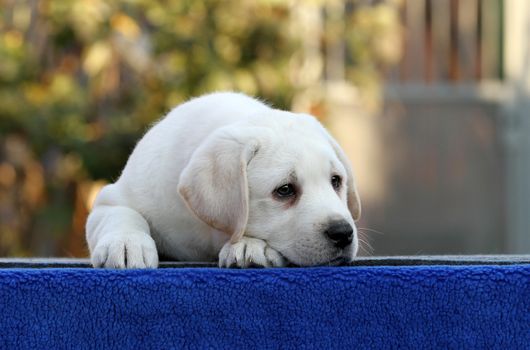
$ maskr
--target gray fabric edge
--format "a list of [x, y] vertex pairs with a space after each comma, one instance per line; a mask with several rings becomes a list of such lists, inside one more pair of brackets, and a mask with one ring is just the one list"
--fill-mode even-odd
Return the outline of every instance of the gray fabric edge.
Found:
[[[342, 266], [408, 266], [431, 265], [499, 265], [530, 264], [530, 255], [433, 255], [429, 256], [389, 256], [357, 257], [352, 263]], [[91, 268], [89, 259], [51, 258], [0, 258], [0, 269], [13, 268]], [[206, 268], [217, 267], [216, 262], [187, 262], [161, 261], [160, 268]]]

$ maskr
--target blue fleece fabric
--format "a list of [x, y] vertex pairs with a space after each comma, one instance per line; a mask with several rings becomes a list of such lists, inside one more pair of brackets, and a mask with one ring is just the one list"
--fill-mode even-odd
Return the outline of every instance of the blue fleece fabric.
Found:
[[237, 270], [233, 269], [193, 268], [124, 271], [93, 269], [0, 269], [0, 349], [203, 349], [210, 348], [233, 349], [333, 349], [337, 348], [384, 349], [400, 348], [421, 349], [530, 349], [530, 265], [505, 266], [341, 267]]

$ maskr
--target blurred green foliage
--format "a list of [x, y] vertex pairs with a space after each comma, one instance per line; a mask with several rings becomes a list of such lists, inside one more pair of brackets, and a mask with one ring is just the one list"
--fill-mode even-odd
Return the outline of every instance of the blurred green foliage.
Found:
[[260, 2], [239, 1], [115, 1], [76, 1], [13, 1], [10, 7], [2, 6], [2, 39], [0, 43], [0, 129], [2, 133], [19, 132], [30, 140], [33, 149], [39, 157], [53, 144], [66, 152], [74, 152], [80, 156], [85, 169], [91, 177], [111, 179], [118, 174], [130, 149], [147, 126], [175, 105], [192, 96], [218, 89], [240, 89], [255, 93], [285, 108], [292, 93], [285, 70], [287, 61], [295, 48], [292, 41], [285, 34], [287, 11], [281, 5], [275, 6]]
[[[84, 222], [94, 180], [112, 181], [117, 178], [136, 142], [150, 125], [173, 107], [191, 97], [216, 90], [238, 90], [259, 96], [281, 108], [288, 108], [299, 87], [293, 79], [299, 57], [303, 56], [300, 44], [303, 31], [293, 29], [291, 18], [298, 4], [320, 7], [320, 2], [266, 1], [181, 0], [169, 1], [145, 0], [83, 0], [69, 1], [47, 0], [0, 0], [0, 255], [84, 255]], [[394, 29], [395, 24], [388, 21], [389, 12], [383, 5], [367, 8], [362, 16], [356, 15], [358, 7], [345, 16], [348, 52], [348, 79], [370, 88], [378, 79], [377, 65], [384, 60], [384, 51], [374, 38], [383, 34], [381, 28]], [[316, 42], [329, 40], [325, 35]]]
[[[42, 254], [61, 250], [37, 239], [31, 243], [31, 237], [54, 237], [70, 235], [77, 184], [90, 179], [116, 179], [135, 143], [148, 126], [171, 108], [189, 97], [216, 90], [233, 89], [255, 93], [280, 106], [287, 107], [292, 93], [292, 86], [287, 79], [287, 63], [297, 44], [286, 34], [288, 10], [284, 5], [258, 1], [107, 1], [94, 0], [64, 1], [15, 1], [0, 1], [0, 134], [2, 157], [12, 169], [4, 165], [4, 177], [10, 188], [3, 191], [2, 215], [5, 219], [0, 226], [0, 254]], [[29, 185], [22, 179], [28, 171], [40, 173], [43, 178], [40, 194], [26, 202], [20, 192]], [[79, 255], [79, 249], [74, 248], [61, 254]], [[9, 175], [14, 168], [15, 179], [10, 184]], [[28, 162], [34, 165], [32, 170], [27, 169]]]

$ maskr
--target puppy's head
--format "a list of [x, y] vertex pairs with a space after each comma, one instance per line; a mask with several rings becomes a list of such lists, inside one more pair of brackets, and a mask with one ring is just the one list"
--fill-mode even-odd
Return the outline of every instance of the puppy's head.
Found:
[[189, 207], [198, 217], [211, 226], [231, 235], [233, 241], [237, 241], [243, 234], [264, 240], [292, 263], [303, 266], [351, 261], [358, 250], [357, 232], [354, 221], [360, 217], [360, 204], [349, 162], [341, 149], [320, 124], [312, 117], [285, 112], [273, 111], [274, 116], [265, 117], [262, 125], [230, 126], [216, 131], [196, 150], [180, 177], [179, 192]]

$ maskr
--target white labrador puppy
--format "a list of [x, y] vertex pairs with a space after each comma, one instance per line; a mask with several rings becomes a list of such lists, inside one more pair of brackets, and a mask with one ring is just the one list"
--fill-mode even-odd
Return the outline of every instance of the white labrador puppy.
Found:
[[277, 110], [245, 95], [234, 93], [217, 93], [194, 99], [177, 107], [147, 132], [134, 149], [120, 177], [115, 183], [105, 186], [98, 195], [87, 221], [86, 229], [92, 264], [96, 267], [125, 268], [157, 267], [159, 255], [182, 261], [218, 261], [221, 267], [284, 266], [289, 262], [301, 266], [347, 262], [352, 260], [359, 248], [354, 220], [360, 217], [360, 204], [349, 162], [338, 145], [313, 116]]

